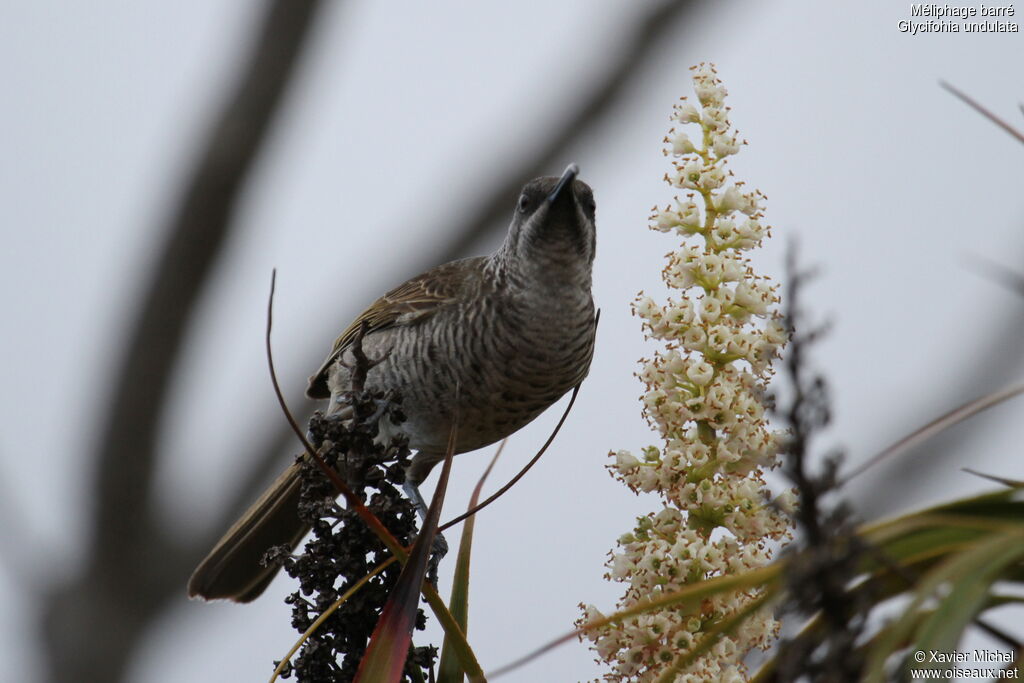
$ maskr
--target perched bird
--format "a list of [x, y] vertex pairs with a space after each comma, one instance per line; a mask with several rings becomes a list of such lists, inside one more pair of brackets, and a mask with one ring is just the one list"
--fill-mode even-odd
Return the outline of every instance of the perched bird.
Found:
[[[379, 298], [339, 336], [324, 363], [310, 379], [307, 396], [331, 399], [326, 414], [344, 418], [347, 405], [339, 399], [349, 389], [353, 339], [363, 330], [362, 348], [369, 357], [384, 359], [367, 372], [366, 389], [399, 391], [406, 420], [396, 426], [382, 419], [381, 434], [398, 431], [407, 435], [410, 447], [418, 450], [407, 471], [408, 489], [418, 498], [417, 487], [445, 455], [454, 416], [457, 420], [455, 454], [494, 444], [525, 426], [587, 375], [593, 354], [596, 325], [591, 289], [592, 267], [595, 251], [595, 205], [591, 187], [576, 178], [579, 168], [572, 163], [560, 177], [541, 177], [527, 183], [519, 196], [506, 239], [493, 254], [446, 263], [413, 278]], [[193, 573], [188, 585], [189, 596], [249, 602], [262, 593], [275, 575], [278, 567], [262, 567], [259, 561], [269, 547], [284, 544], [295, 547], [309, 529], [296, 516], [299, 492], [298, 465], [290, 466], [227, 533]]]

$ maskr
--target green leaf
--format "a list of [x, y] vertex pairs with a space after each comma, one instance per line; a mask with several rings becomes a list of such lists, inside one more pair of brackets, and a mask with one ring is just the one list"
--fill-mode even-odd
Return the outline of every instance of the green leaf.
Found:
[[657, 679], [656, 683], [673, 683], [678, 675], [700, 657], [707, 653], [721, 638], [734, 632], [741, 624], [766, 605], [774, 596], [774, 590], [770, 587], [761, 595], [736, 612], [725, 617], [712, 626], [695, 646], [678, 657], [668, 669]]
[[590, 631], [599, 629], [622, 622], [635, 616], [671, 607], [697, 607], [706, 598], [726, 592], [763, 589], [769, 591], [775, 590], [787, 563], [784, 559], [767, 566], [747, 571], [740, 574], [720, 576], [691, 585], [602, 618], [593, 620], [570, 632], [551, 641], [522, 657], [492, 672], [491, 676], [498, 676], [520, 667], [564, 643], [573, 640]]
[[[994, 534], [949, 557], [918, 581], [914, 589], [915, 595], [901, 615], [870, 650], [864, 680], [868, 683], [884, 683], [886, 663], [890, 656], [908, 640], [915, 629], [926, 601], [937, 596], [941, 587], [952, 585], [951, 591], [935, 610], [936, 614], [948, 608], [947, 616], [958, 620], [957, 639], [963, 627], [963, 619], [971, 619], [980, 605], [987, 597], [987, 590], [1000, 571], [1010, 563], [1024, 555], [1024, 534], [1019, 529]], [[932, 627], [931, 637], [947, 643], [954, 630]], [[945, 602], [952, 598], [955, 602], [947, 608]], [[933, 623], [935, 615], [925, 623]], [[958, 589], [962, 585], [967, 585], [963, 590]]]
[[[463, 527], [453, 580], [451, 596], [449, 602], [449, 611], [464, 635], [468, 631], [468, 605], [470, 564], [472, 541], [476, 515], [468, 517]], [[456, 654], [452, 640], [446, 632], [439, 666], [437, 683], [462, 683], [465, 673]], [[504, 448], [506, 441], [502, 442], [490, 463], [480, 478], [473, 492], [468, 506], [471, 510], [478, 504], [483, 485]]]
[[1024, 524], [1019, 512], [1024, 509], [1024, 489], [1014, 488], [1009, 488], [956, 500], [927, 509], [921, 512], [953, 512], [984, 517], [1004, 518]]
[[377, 566], [372, 571], [365, 575], [340, 597], [312, 623], [278, 664], [273, 673], [269, 683], [275, 683], [294, 654], [309, 637], [318, 630], [325, 620], [329, 618], [336, 610], [362, 588], [370, 579], [398, 560], [394, 555]]
[[917, 635], [916, 649], [949, 652], [955, 649], [965, 628], [989, 602], [991, 585], [998, 580], [1006, 567], [1024, 557], [1024, 535], [1018, 533], [1001, 535], [992, 539], [989, 546], [976, 553], [965, 553], [963, 571], [953, 581], [952, 590], [943, 598], [934, 612], [921, 626]]
[[441, 508], [446, 491], [454, 449], [455, 427], [453, 426], [442, 471], [424, 522], [398, 580], [385, 605], [355, 676], [354, 683], [400, 683], [411, 644], [420, 594], [438, 525]]

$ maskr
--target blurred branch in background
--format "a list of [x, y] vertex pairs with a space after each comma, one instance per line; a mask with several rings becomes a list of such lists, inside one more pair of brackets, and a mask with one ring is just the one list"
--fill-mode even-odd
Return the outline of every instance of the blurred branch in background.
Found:
[[[33, 524], [26, 518], [24, 511], [18, 504], [18, 500], [10, 486], [12, 479], [5, 467], [0, 467], [0, 581], [7, 574], [13, 585], [26, 587], [29, 591], [41, 588], [34, 565], [34, 558], [23, 549], [36, 547]], [[0, 463], [7, 465], [8, 461], [4, 459], [8, 455], [4, 453], [0, 458]]]
[[[944, 412], [972, 397], [986, 395], [1003, 387], [1007, 377], [1019, 373], [1024, 357], [1024, 303], [1024, 299], [1015, 307], [1002, 306], [993, 311], [994, 320], [989, 323], [988, 345], [974, 350], [956, 363], [951, 359], [944, 367], [959, 373], [959, 378], [946, 384], [957, 388], [940, 395], [941, 404], [932, 396], [891, 396], [889, 405], [900, 402], [913, 407], [916, 413], [892, 411], [900, 421], [893, 431], [898, 434], [908, 432], [908, 427], [925, 421], [926, 416]], [[934, 440], [871, 471], [849, 491], [849, 500], [855, 503], [862, 519], [882, 518], [909, 503], [915, 493], [934, 490], [935, 481], [948, 480], [949, 468], [942, 464], [957, 460], [951, 464], [956, 468], [971, 464], [963, 459], [980, 432], [991, 428], [992, 416], [959, 424], [956, 430], [946, 432], [942, 441]], [[1024, 294], [1024, 277], [977, 254], [966, 254], [967, 266], [1013, 291]], [[939, 81], [941, 86], [1018, 141], [1024, 142], [1024, 133], [946, 81]], [[899, 486], [899, 495], [894, 495], [893, 485]]]
[[164, 241], [138, 304], [137, 318], [125, 332], [125, 345], [120, 365], [110, 384], [110, 408], [97, 431], [99, 435], [91, 457], [95, 461], [91, 533], [80, 572], [61, 586], [52, 587], [44, 598], [44, 639], [51, 681], [121, 681], [127, 662], [147, 624], [172, 596], [181, 595], [193, 554], [173, 545], [157, 517], [152, 492], [159, 429], [169, 389], [189, 330], [193, 307], [205, 289], [233, 223], [234, 210], [291, 79], [321, 3], [317, 0], [270, 0], [239, 81], [209, 131], [174, 212], [163, 227]]
[[845, 454], [837, 448], [816, 457], [811, 445], [831, 420], [831, 393], [825, 376], [812, 367], [808, 358], [816, 343], [830, 331], [828, 323], [813, 323], [802, 297], [807, 284], [817, 277], [817, 270], [800, 265], [797, 243], [791, 242], [787, 255], [783, 315], [791, 336], [780, 371], [787, 382], [787, 398], [772, 412], [789, 429], [782, 452], [782, 472], [795, 487], [799, 502], [794, 514], [799, 534], [795, 540], [783, 549], [781, 557], [787, 562], [785, 574], [786, 591], [777, 611], [797, 625], [815, 619], [817, 628], [787, 634], [780, 640], [771, 680], [780, 683], [799, 680], [828, 681], [853, 681], [861, 679], [864, 655], [856, 648], [865, 628], [870, 605], [861, 591], [851, 590], [864, 559], [864, 548], [847, 502], [842, 499], [837, 474]]
[[[467, 211], [454, 228], [443, 225], [427, 233], [440, 236], [434, 249], [421, 248], [419, 260], [407, 274], [381, 281], [376, 289], [386, 291], [403, 278], [442, 263], [466, 256], [477, 242], [490, 234], [505, 230], [508, 210], [523, 184], [530, 178], [560, 171], [556, 164], [564, 162], [571, 149], [610, 114], [625, 92], [627, 85], [651, 60], [663, 51], [663, 41], [678, 35], [681, 19], [697, 14], [698, 3], [693, 0], [669, 0], [653, 4], [651, 8], [638, 10], [633, 28], [622, 31], [628, 36], [618, 56], [606, 64], [605, 71], [593, 78], [589, 89], [571, 108], [568, 114], [548, 131], [538, 131], [537, 142], [521, 162], [497, 166], [487, 159], [481, 161], [482, 170], [474, 175], [485, 178], [497, 167], [501, 174], [490, 181], [490, 188], [479, 193], [482, 199]], [[225, 509], [225, 513], [217, 528], [230, 524], [251, 501], [279, 467], [293, 436], [282, 421], [270, 421], [265, 435], [256, 441], [261, 449], [249, 457], [246, 464], [247, 475], [245, 485], [239, 488], [237, 497]], [[337, 315], [338, 322], [356, 318], [360, 311], [356, 307], [363, 302], [351, 301], [352, 308]], [[333, 329], [318, 335], [325, 340], [333, 339], [339, 330]], [[307, 365], [313, 369], [322, 359], [322, 354], [310, 358]], [[290, 405], [302, 405], [304, 398], [296, 395]], [[306, 329], [316, 329], [319, 321], [315, 320]]]
[[[785, 590], [776, 608], [788, 630], [751, 680], [760, 683], [785, 683], [808, 680], [824, 682], [910, 680], [894, 671], [922, 663], [912, 652], [954, 652], [968, 627], [977, 627], [999, 647], [1019, 651], [1021, 642], [1012, 631], [1001, 629], [982, 616], [1004, 600], [992, 587], [999, 584], [1001, 593], [1020, 576], [1021, 527], [1006, 535], [1004, 520], [1020, 525], [1019, 496], [1013, 491], [945, 502], [942, 507], [921, 510], [873, 525], [858, 526], [843, 495], [848, 481], [887, 457], [900, 457], [908, 444], [933, 437], [972, 416], [1024, 391], [1022, 385], [973, 401], [933, 420], [840, 480], [838, 474], [843, 454], [837, 450], [813, 458], [821, 463], [811, 467], [812, 441], [829, 423], [831, 411], [827, 381], [808, 364], [808, 355], [826, 328], [812, 326], [799, 297], [814, 273], [800, 268], [792, 247], [787, 258], [785, 320], [792, 333], [781, 370], [788, 383], [773, 415], [789, 428], [781, 471], [795, 487], [799, 502], [794, 512], [800, 535], [779, 554]], [[991, 515], [978, 526], [988, 537], [968, 531], [983, 515]], [[1006, 553], [1012, 558], [1001, 565], [989, 547]], [[1019, 482], [994, 478], [1014, 490]], [[936, 586], [956, 586], [960, 591], [940, 589]], [[963, 587], [981, 576], [969, 590]], [[898, 603], [901, 594], [911, 598]]]
[[1018, 295], [1024, 296], [1024, 274], [979, 254], [969, 254], [968, 268], [997, 284]]

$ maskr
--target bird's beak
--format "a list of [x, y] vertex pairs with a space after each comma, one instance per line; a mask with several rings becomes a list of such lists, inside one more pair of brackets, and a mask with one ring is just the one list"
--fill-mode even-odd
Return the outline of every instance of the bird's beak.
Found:
[[548, 195], [547, 200], [549, 203], [553, 203], [567, 186], [570, 187], [579, 173], [579, 168], [577, 164], [571, 163], [563, 173], [553, 191]]

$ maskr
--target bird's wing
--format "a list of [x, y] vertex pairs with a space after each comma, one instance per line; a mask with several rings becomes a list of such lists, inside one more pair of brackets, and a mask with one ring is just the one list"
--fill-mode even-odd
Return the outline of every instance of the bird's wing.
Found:
[[446, 305], [456, 300], [467, 278], [476, 270], [475, 265], [479, 258], [473, 258], [448, 263], [430, 270], [393, 289], [378, 299], [354, 320], [335, 341], [331, 352], [314, 375], [310, 377], [307, 395], [312, 398], [327, 398], [330, 394], [327, 384], [327, 372], [338, 356], [349, 347], [363, 326], [366, 334], [393, 326], [411, 324], [429, 317]]

